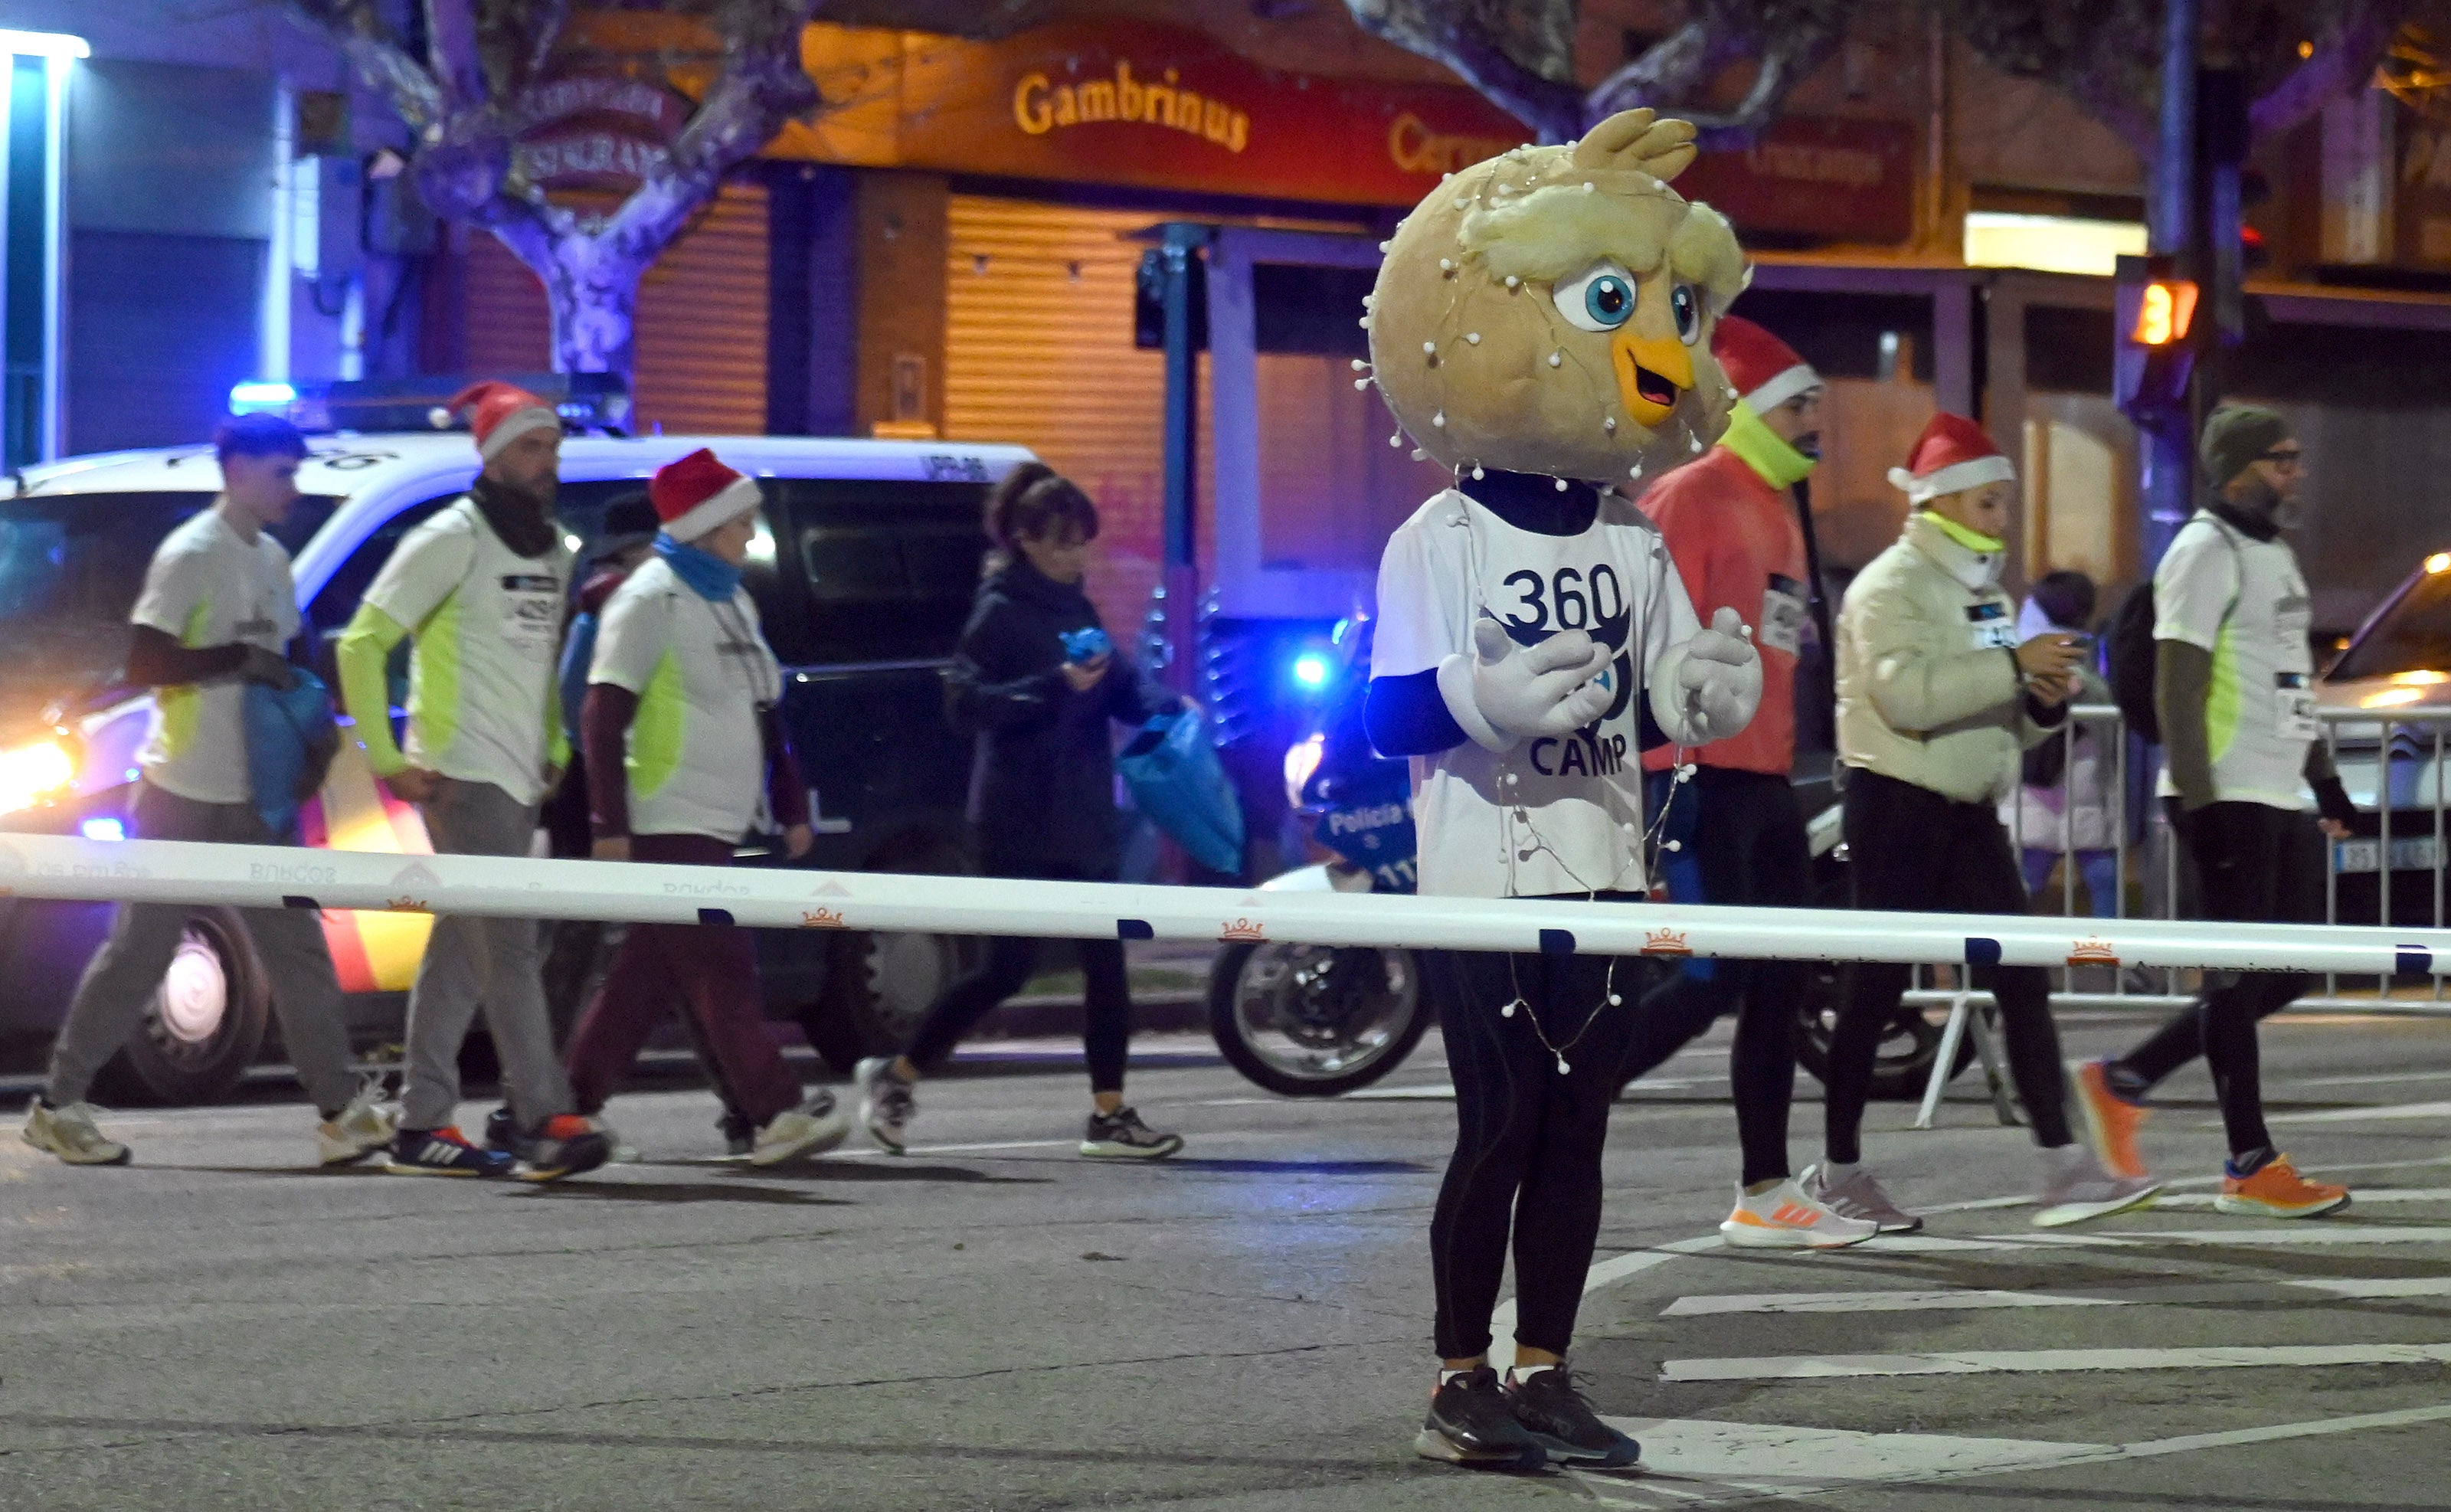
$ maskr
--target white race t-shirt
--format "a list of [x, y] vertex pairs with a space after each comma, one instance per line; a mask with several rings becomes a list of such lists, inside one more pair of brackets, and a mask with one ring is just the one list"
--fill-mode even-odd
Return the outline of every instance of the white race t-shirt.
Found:
[[[2181, 641], [2210, 652], [2214, 660], [2206, 719], [2216, 800], [2252, 802], [2292, 811], [2313, 806], [2302, 774], [2310, 745], [2320, 736], [2313, 697], [2309, 592], [2291, 548], [2278, 540], [2259, 542], [2205, 511], [2199, 511], [2179, 532], [2155, 573], [2155, 639]], [[2177, 795], [2166, 766], [2157, 787], [2163, 796]]]
[[363, 600], [415, 634], [405, 755], [410, 763], [460, 780], [493, 784], [525, 805], [543, 796], [570, 554], [559, 541], [540, 558], [520, 558], [501, 541], [472, 500], [463, 498], [409, 532], [389, 558]]
[[1522, 531], [1457, 490], [1437, 494], [1390, 537], [1380, 572], [1372, 675], [1402, 677], [1436, 669], [1449, 654], [1472, 654], [1472, 624], [1481, 617], [1498, 619], [1520, 644], [1532, 645], [1564, 629], [1582, 629], [1619, 652], [1603, 677], [1617, 697], [1595, 726], [1566, 736], [1529, 739], [1497, 755], [1473, 742], [1411, 759], [1422, 893], [1453, 896], [1534, 896], [1645, 889], [1639, 733], [1647, 704], [1644, 691], [1663, 656], [1697, 633], [1696, 618], [1659, 532], [1630, 501], [1602, 493], [1595, 524], [1571, 538]]
[[[207, 509], [171, 532], [156, 549], [130, 622], [161, 631], [190, 649], [243, 643], [278, 652], [297, 634], [300, 620], [288, 554], [270, 535], [260, 533], [250, 544], [215, 511]], [[234, 677], [207, 684], [159, 688], [150, 731], [137, 759], [148, 782], [200, 803], [244, 803], [251, 798], [244, 727], [245, 683]]]
[[711, 602], [687, 586], [661, 559], [652, 559], [631, 575], [605, 606], [588, 681], [620, 686], [641, 699], [627, 738], [630, 828], [637, 835], [693, 834], [735, 844], [756, 823], [764, 807], [766, 761], [757, 710], [780, 699], [781, 671], [762, 637], [757, 612], [745, 588], [724, 603]]

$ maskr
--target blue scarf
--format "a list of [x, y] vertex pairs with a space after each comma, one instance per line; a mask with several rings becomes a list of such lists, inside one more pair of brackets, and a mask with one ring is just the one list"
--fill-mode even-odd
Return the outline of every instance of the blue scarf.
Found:
[[702, 549], [675, 540], [670, 535], [658, 532], [652, 546], [680, 579], [699, 596], [712, 602], [730, 602], [741, 585], [744, 569]]

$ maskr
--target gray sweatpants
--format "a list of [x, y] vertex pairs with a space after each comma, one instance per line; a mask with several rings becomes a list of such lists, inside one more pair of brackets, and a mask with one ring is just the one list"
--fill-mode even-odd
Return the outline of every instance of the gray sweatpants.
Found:
[[[190, 909], [187, 905], [136, 903], [118, 907], [108, 934], [84, 972], [54, 1044], [43, 1096], [55, 1106], [83, 1101], [97, 1071], [122, 1047], [142, 1020], [179, 948]], [[243, 910], [240, 914], [268, 978], [289, 1059], [319, 1110], [339, 1110], [354, 1096], [359, 1083], [351, 1070], [344, 1006], [317, 913], [310, 910]], [[141, 781], [132, 805], [136, 833], [144, 838], [264, 845], [281, 843], [267, 833], [251, 804], [204, 804]]]
[[[453, 1124], [461, 1094], [457, 1057], [480, 1002], [500, 1064], [515, 1115], [525, 1129], [575, 1109], [571, 1090], [553, 1038], [541, 976], [540, 925], [535, 920], [440, 915], [411, 992], [406, 1025], [406, 1068], [402, 1128], [423, 1130]], [[539, 813], [494, 785], [442, 777], [434, 797], [420, 808], [438, 854], [527, 855]]]

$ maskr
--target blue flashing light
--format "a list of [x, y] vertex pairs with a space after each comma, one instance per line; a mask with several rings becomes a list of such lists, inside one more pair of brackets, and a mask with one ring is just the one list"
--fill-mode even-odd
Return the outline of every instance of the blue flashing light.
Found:
[[233, 416], [282, 409], [295, 402], [297, 398], [296, 388], [290, 383], [283, 381], [250, 381], [234, 384], [228, 397], [228, 410]]
[[84, 819], [79, 826], [79, 834], [88, 840], [109, 843], [124, 841], [127, 837], [125, 821], [119, 817], [110, 815], [95, 815]]
[[1291, 670], [1294, 679], [1304, 687], [1315, 689], [1325, 686], [1331, 671], [1327, 658], [1317, 652], [1304, 652], [1294, 659]]

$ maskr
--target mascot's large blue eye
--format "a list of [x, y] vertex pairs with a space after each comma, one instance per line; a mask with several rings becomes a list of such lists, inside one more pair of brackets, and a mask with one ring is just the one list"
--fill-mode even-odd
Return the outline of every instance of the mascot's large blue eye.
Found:
[[1678, 285], [1671, 293], [1671, 307], [1680, 341], [1689, 345], [1695, 344], [1698, 337], [1701, 324], [1699, 300], [1691, 285]]
[[1622, 327], [1635, 313], [1637, 298], [1635, 281], [1628, 271], [1615, 263], [1602, 261], [1574, 278], [1559, 281], [1553, 287], [1553, 299], [1561, 316], [1579, 330], [1602, 334]]

